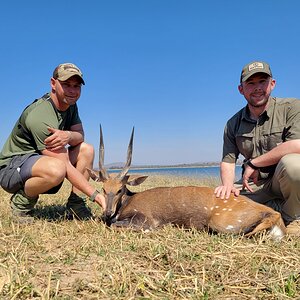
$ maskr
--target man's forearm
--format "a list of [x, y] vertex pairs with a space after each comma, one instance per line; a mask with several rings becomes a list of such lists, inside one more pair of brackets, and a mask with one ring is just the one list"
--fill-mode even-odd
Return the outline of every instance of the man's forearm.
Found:
[[300, 155], [300, 139], [296, 139], [298, 140], [293, 140], [285, 142], [279, 145], [268, 152], [258, 157], [252, 159], [251, 161], [257, 168], [270, 166], [276, 164], [277, 164], [282, 157], [288, 154], [295, 153], [299, 153]]
[[89, 183], [83, 175], [69, 162], [68, 164], [67, 162], [67, 174], [66, 178], [70, 181], [71, 184], [83, 193], [90, 197], [95, 191], [95, 188], [89, 184]]
[[68, 130], [70, 131], [67, 131], [69, 135], [69, 145], [71, 146], [75, 146], [83, 142], [84, 140], [84, 133], [82, 132], [74, 131]]
[[223, 185], [233, 185], [235, 177], [235, 163], [231, 163], [221, 162], [220, 168], [220, 172], [221, 180]]

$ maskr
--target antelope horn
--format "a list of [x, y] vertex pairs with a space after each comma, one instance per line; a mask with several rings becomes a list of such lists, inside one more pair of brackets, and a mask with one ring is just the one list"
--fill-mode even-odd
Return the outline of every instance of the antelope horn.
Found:
[[133, 127], [130, 140], [128, 147], [127, 154], [127, 160], [125, 165], [122, 170], [118, 176], [121, 180], [122, 180], [127, 173], [130, 167], [132, 158], [133, 141], [134, 133], [134, 127]]
[[104, 166], [104, 145], [103, 138], [102, 127], [100, 123], [100, 137], [99, 154], [99, 172], [101, 172], [102, 176], [106, 179], [110, 178], [107, 172], [107, 171]]

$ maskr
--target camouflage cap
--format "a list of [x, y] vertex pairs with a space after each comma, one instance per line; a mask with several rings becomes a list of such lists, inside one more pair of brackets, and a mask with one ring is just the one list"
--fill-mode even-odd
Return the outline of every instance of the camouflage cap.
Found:
[[85, 84], [85, 83], [83, 79], [83, 75], [80, 69], [75, 65], [71, 63], [64, 63], [59, 65], [55, 68], [55, 69], [53, 73], [53, 78], [61, 81], [65, 81], [71, 77], [77, 75], [75, 76], [79, 76], [83, 85]]
[[242, 69], [240, 81], [241, 83], [244, 82], [253, 75], [257, 73], [263, 73], [267, 74], [271, 77], [272, 77], [272, 73], [269, 65], [265, 62], [259, 61], [255, 61], [257, 62], [252, 62], [248, 64]]

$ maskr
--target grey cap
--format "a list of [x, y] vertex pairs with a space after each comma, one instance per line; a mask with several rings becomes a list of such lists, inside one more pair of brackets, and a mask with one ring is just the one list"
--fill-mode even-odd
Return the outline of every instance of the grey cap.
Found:
[[256, 61], [248, 64], [242, 69], [240, 81], [241, 83], [244, 82], [253, 75], [257, 73], [264, 73], [272, 77], [272, 73], [270, 67], [268, 63], [261, 61]]
[[84, 85], [85, 83], [83, 79], [83, 75], [81, 71], [75, 64], [69, 63], [65, 63], [58, 65], [55, 69], [53, 73], [53, 78], [57, 79], [61, 81], [65, 81], [71, 77], [74, 76], [78, 76], [81, 80], [82, 84]]

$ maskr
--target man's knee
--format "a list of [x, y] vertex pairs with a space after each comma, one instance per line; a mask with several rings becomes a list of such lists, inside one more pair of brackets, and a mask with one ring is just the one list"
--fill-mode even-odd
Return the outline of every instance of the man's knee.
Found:
[[300, 154], [289, 154], [282, 157], [278, 164], [278, 169], [279, 167], [282, 171], [281, 173], [285, 175], [287, 179], [296, 184], [300, 184]]
[[90, 144], [84, 142], [74, 147], [70, 147], [69, 150], [69, 157], [72, 164], [75, 165], [80, 161], [84, 163], [83, 164], [89, 165], [93, 162], [94, 158], [94, 147]]
[[81, 143], [80, 150], [81, 153], [88, 157], [94, 157], [94, 147], [90, 144], [86, 143], [82, 142], [84, 143]]
[[52, 183], [51, 185], [55, 186], [59, 184], [63, 181], [66, 176], [66, 166], [64, 162], [62, 160], [54, 158], [50, 158], [52, 159], [47, 159], [44, 163], [43, 169], [45, 170], [44, 176], [47, 177], [47, 181], [50, 183]]

